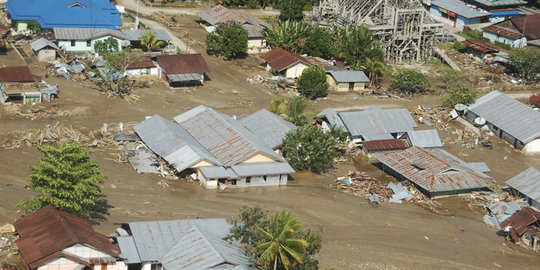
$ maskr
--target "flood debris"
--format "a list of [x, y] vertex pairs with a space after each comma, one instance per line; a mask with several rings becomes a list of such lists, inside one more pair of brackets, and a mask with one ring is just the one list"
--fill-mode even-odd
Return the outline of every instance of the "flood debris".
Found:
[[1, 226], [0, 227], [0, 257], [16, 255], [18, 254], [18, 249], [16, 243], [15, 243], [18, 238], [15, 232], [15, 228], [11, 224], [7, 223]]

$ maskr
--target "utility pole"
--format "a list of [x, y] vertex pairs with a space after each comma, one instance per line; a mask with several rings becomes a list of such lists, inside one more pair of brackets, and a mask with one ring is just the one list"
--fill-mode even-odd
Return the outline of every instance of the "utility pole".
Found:
[[139, 4], [140, 0], [137, 0], [137, 8], [136, 13], [135, 26], [135, 30], [137, 30], [139, 26], [139, 16], [138, 18], [139, 12]]

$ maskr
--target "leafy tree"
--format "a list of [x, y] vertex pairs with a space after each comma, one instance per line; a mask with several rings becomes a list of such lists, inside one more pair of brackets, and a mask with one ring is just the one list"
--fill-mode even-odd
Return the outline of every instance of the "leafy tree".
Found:
[[408, 93], [412, 94], [417, 93], [422, 93], [430, 90], [431, 85], [427, 78], [427, 76], [418, 70], [412, 69], [399, 69], [393, 74], [392, 83], [392, 88], [399, 93]]
[[322, 67], [318, 66], [310, 66], [305, 69], [300, 76], [297, 81], [298, 85], [298, 91], [303, 95], [309, 98], [316, 99], [314, 98], [325, 97], [327, 94], [327, 90], [329, 86], [326, 80], [326, 74]]
[[27, 186], [39, 194], [36, 197], [18, 204], [21, 209], [30, 212], [51, 204], [57, 208], [82, 217], [94, 217], [99, 214], [105, 212], [103, 206], [106, 202], [98, 184], [102, 184], [105, 176], [100, 173], [98, 163], [90, 160], [89, 155], [92, 151], [82, 149], [75, 143], [61, 145], [57, 148], [51, 145], [45, 145], [36, 148], [45, 156], [39, 162], [39, 166], [30, 166], [30, 175], [27, 180], [31, 183]]
[[311, 56], [321, 57], [327, 59], [333, 58], [335, 54], [334, 41], [332, 34], [327, 28], [319, 27], [314, 29], [306, 40], [303, 48], [301, 53], [307, 54]]
[[312, 125], [305, 125], [299, 127], [295, 130], [289, 132], [283, 142], [282, 149], [284, 156], [292, 167], [296, 170], [310, 170], [317, 173], [329, 168], [333, 163], [334, 158], [339, 157], [339, 152], [336, 150], [339, 140], [333, 137], [331, 133], [326, 133], [316, 126]]
[[279, 115], [286, 120], [291, 122], [297, 125], [302, 125], [306, 124], [309, 116], [304, 110], [310, 105], [305, 98], [301, 96], [297, 96], [287, 100], [283, 98], [276, 98], [271, 101], [270, 108], [271, 112]]
[[281, 0], [281, 2], [279, 6], [280, 12], [279, 19], [282, 21], [301, 21], [303, 18], [303, 10], [305, 3], [306, 5], [306, 0]]
[[260, 253], [259, 259], [258, 259], [256, 264], [263, 265], [268, 269], [272, 264], [274, 270], [277, 269], [278, 263], [284, 267], [287, 270], [295, 263], [303, 264], [303, 258], [302, 254], [308, 246], [308, 242], [306, 240], [298, 238], [294, 238], [296, 233], [303, 227], [303, 223], [299, 223], [295, 217], [291, 217], [290, 212], [286, 210], [280, 210], [272, 219], [268, 230], [266, 230], [257, 225], [256, 228], [266, 241], [254, 247], [253, 251]]
[[[265, 234], [261, 233], [258, 227], [267, 232], [273, 231], [272, 223], [275, 218], [270, 219], [267, 211], [263, 210], [262, 206], [256, 205], [251, 206], [243, 204], [240, 210], [238, 218], [232, 218], [232, 227], [230, 233], [225, 239], [231, 241], [236, 240], [245, 245], [246, 250], [250, 253], [252, 261], [259, 261], [261, 255], [264, 250], [257, 250], [254, 248], [268, 241]], [[304, 264], [292, 263], [291, 269], [317, 269], [318, 261], [312, 257], [319, 252], [321, 248], [322, 238], [321, 240], [322, 227], [319, 227], [317, 231], [309, 228], [295, 231], [291, 238], [304, 240], [308, 243], [307, 247], [300, 253], [303, 259]], [[285, 268], [278, 262], [278, 269]]]
[[30, 32], [34, 34], [39, 34], [43, 33], [43, 30], [40, 25], [37, 21], [33, 20], [28, 23], [27, 27]]
[[150, 52], [159, 49], [165, 43], [162, 41], [157, 39], [154, 32], [150, 30], [147, 30], [144, 34], [139, 37], [140, 42], [143, 47], [145, 51]]
[[94, 51], [99, 53], [114, 52], [118, 52], [118, 42], [115, 38], [111, 37], [108, 37], [108, 38], [102, 41], [98, 41], [94, 42]]
[[443, 98], [443, 106], [453, 108], [457, 104], [461, 103], [462, 104], [469, 104], [473, 103], [476, 97], [477, 93], [469, 87], [463, 83], [459, 82], [452, 85], [448, 90], [448, 95]]
[[520, 76], [525, 80], [531, 80], [538, 81], [539, 77], [538, 75], [540, 72], [540, 51], [529, 48], [515, 48], [510, 51], [509, 56], [510, 59], [516, 66]]
[[366, 58], [377, 57], [379, 59], [383, 52], [378, 48], [379, 44], [373, 37], [373, 32], [363, 25], [357, 27], [335, 28], [337, 39], [338, 57], [344, 60], [358, 70]]
[[238, 22], [227, 22], [218, 24], [215, 33], [211, 33], [207, 34], [206, 41], [207, 49], [207, 53], [212, 54], [219, 54], [223, 55], [226, 59], [237, 58], [245, 55], [247, 48], [248, 43], [247, 30], [242, 27]]
[[379, 84], [379, 77], [383, 76], [388, 68], [384, 59], [383, 53], [381, 49], [376, 48], [371, 52], [372, 56], [367, 58], [365, 58], [363, 67], [368, 74], [370, 83], [374, 83], [377, 87]]
[[280, 23], [276, 26], [272, 27], [263, 26], [263, 30], [265, 35], [267, 44], [273, 48], [282, 48], [288, 51], [296, 53], [301, 51], [303, 44], [305, 40], [309, 35], [311, 31], [309, 27], [305, 22], [286, 21]]
[[211, 55], [220, 53], [222, 49], [221, 41], [221, 37], [215, 33], [213, 32], [207, 34], [206, 39], [207, 53]]
[[105, 66], [94, 71], [102, 80], [98, 83], [106, 91], [110, 93], [114, 96], [119, 96], [123, 98], [129, 95], [133, 88], [133, 80], [130, 79], [129, 76], [125, 75], [127, 67], [132, 64], [141, 61], [141, 57], [137, 55], [129, 49], [126, 49], [118, 53], [113, 53], [107, 52], [102, 54], [105, 61]]

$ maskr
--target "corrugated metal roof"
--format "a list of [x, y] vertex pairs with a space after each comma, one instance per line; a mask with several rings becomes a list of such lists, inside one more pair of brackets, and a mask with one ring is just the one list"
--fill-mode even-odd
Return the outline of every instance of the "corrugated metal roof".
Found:
[[176, 123], [166, 119], [158, 115], [156, 115], [134, 126], [134, 129], [137, 134], [150, 150], [163, 158], [173, 167], [178, 171], [182, 171], [203, 160], [220, 166], [220, 162], [191, 136], [186, 130]]
[[51, 47], [52, 49], [59, 50], [58, 46], [54, 43], [42, 37], [34, 41], [30, 44], [32, 49], [35, 51], [38, 51], [42, 49], [47, 47]]
[[435, 129], [432, 129], [428, 130], [408, 131], [407, 134], [409, 140], [412, 146], [416, 146], [424, 148], [439, 147], [443, 147], [442, 143], [437, 130]]
[[163, 70], [167, 75], [173, 75], [195, 73], [200, 73], [211, 72], [201, 54], [183, 54], [181, 55], [164, 55], [156, 56], [156, 60]]
[[479, 40], [466, 39], [461, 42], [462, 43], [469, 47], [473, 49], [484, 53], [498, 52], [501, 50], [500, 49], [486, 42]]
[[347, 112], [342, 112], [338, 113], [339, 116], [352, 137], [361, 137], [366, 135], [388, 133], [394, 133], [412, 131], [417, 125], [413, 118], [411, 116], [407, 109], [387, 109], [383, 110], [376, 106], [372, 106], [363, 111]]
[[54, 34], [56, 40], [90, 40], [110, 35], [111, 36], [116, 37], [124, 40], [128, 38], [120, 31], [109, 29], [84, 28], [53, 28]]
[[271, 51], [261, 55], [260, 57], [268, 62], [271, 67], [279, 72], [280, 72], [297, 63], [302, 63], [307, 66], [311, 65], [308, 60], [300, 56], [287, 51], [281, 48], [276, 48]]
[[465, 165], [466, 166], [472, 170], [479, 173], [484, 173], [491, 172], [490, 168], [488, 166], [485, 162], [471, 162], [469, 163], [464, 163]]
[[363, 71], [347, 70], [343, 70], [339, 71], [329, 71], [329, 72], [335, 80], [339, 83], [346, 83], [365, 82], [369, 82], [369, 80], [365, 73]]
[[492, 7], [507, 6], [512, 5], [510, 6], [517, 5], [526, 5], [527, 3], [527, 1], [519, 0], [476, 0], [474, 1], [484, 5]]
[[257, 162], [255, 163], [245, 163], [237, 165], [231, 166], [231, 169], [240, 177], [256, 176], [273, 175], [290, 174], [295, 172], [293, 168], [287, 163], [283, 162]]
[[281, 146], [286, 135], [290, 131], [296, 129], [295, 125], [285, 120], [280, 116], [273, 113], [265, 109], [262, 109], [240, 120], [245, 127], [252, 132], [261, 139], [272, 148], [275, 149], [280, 146]]
[[166, 75], [168, 82], [182, 82], [199, 81], [204, 79], [204, 76], [198, 73], [187, 73], [185, 74], [170, 74]]
[[376, 140], [363, 142], [362, 147], [362, 148], [368, 152], [377, 151], [384, 151], [409, 148], [409, 146], [405, 140], [399, 139], [388, 139], [384, 140]]
[[502, 230], [507, 230], [507, 227], [512, 227], [508, 230], [512, 230], [520, 237], [514, 237], [514, 235], [510, 234], [516, 242], [519, 242], [521, 236], [528, 230], [530, 225], [540, 220], [540, 212], [538, 212], [529, 207], [524, 207], [524, 208], [516, 212], [510, 217], [505, 220], [499, 225]]
[[241, 249], [223, 240], [219, 236], [207, 231], [201, 230], [194, 225], [170, 250], [160, 261], [166, 270], [198, 270], [202, 269], [225, 268], [225, 266], [236, 269], [250, 269], [249, 259]]
[[371, 155], [384, 164], [399, 174], [413, 182], [428, 192], [437, 192], [455, 190], [485, 188], [495, 184], [488, 179], [481, 176], [467, 167], [463, 165], [464, 161], [458, 162], [450, 158], [443, 158], [452, 154], [447, 155], [441, 152], [447, 152], [439, 148], [429, 149], [424, 149], [414, 146], [404, 150], [372, 153]]
[[10, 66], [6, 67], [0, 67], [0, 82], [32, 82], [37, 81], [35, 77], [31, 72], [28, 66]]
[[201, 166], [203, 167], [199, 167], [199, 169], [202, 175], [207, 179], [237, 179], [237, 175], [231, 170], [221, 166]]
[[327, 108], [315, 116], [315, 119], [321, 119], [326, 118], [331, 127], [336, 126], [340, 128], [345, 131], [347, 130], [343, 122], [339, 116], [337, 112], [330, 108]]
[[494, 91], [480, 98], [473, 104], [468, 107], [468, 110], [485, 119], [490, 123], [526, 144], [540, 137], [540, 112], [536, 111], [524, 104], [498, 91]]
[[470, 18], [485, 17], [490, 16], [492, 14], [486, 11], [482, 11], [468, 7], [465, 3], [461, 1], [451, 0], [434, 0], [430, 2], [432, 6], [437, 6], [453, 12], [466, 18]]
[[376, 133], [378, 134], [374, 134], [364, 135], [362, 136], [364, 140], [362, 141], [366, 142], [370, 141], [387, 140], [394, 139], [394, 138], [391, 134], [387, 133]]
[[540, 203], [540, 171], [532, 167], [530, 167], [524, 171], [505, 182], [511, 187], [530, 198]]
[[131, 236], [122, 236], [116, 238], [118, 243], [118, 245], [121, 251], [121, 253], [120, 257], [124, 259], [125, 260], [127, 264], [132, 264], [141, 263], [141, 258], [140, 260], [138, 252], [133, 237]]
[[140, 258], [142, 262], [159, 262], [171, 249], [189, 230], [194, 225], [204, 230], [212, 232], [222, 238], [226, 236], [229, 232], [231, 225], [226, 222], [226, 219], [195, 219], [189, 220], [173, 220], [159, 221], [137, 222], [132, 222], [126, 223], [129, 227]]
[[240, 10], [236, 10], [228, 9], [221, 5], [217, 5], [206, 11], [201, 12], [197, 15], [202, 19], [212, 25], [216, 25], [220, 23], [231, 21], [235, 21], [241, 24], [248, 24], [256, 26], [268, 25], [267, 23], [255, 16], [244, 11]]
[[150, 30], [130, 30], [122, 29], [124, 30], [120, 30], [126, 37], [128, 40], [133, 41], [140, 41], [140, 37], [146, 33], [147, 31], [151, 31], [155, 33], [154, 34], [157, 40], [165, 41], [169, 41], [172, 39], [164, 29]]
[[185, 113], [178, 115], [173, 119], [177, 122], [186, 130], [204, 147], [225, 166], [231, 166], [242, 162], [258, 154], [263, 154], [280, 162], [284, 159], [272, 150], [273, 149], [252, 133], [239, 122], [226, 115], [218, 113], [212, 109], [201, 105]]

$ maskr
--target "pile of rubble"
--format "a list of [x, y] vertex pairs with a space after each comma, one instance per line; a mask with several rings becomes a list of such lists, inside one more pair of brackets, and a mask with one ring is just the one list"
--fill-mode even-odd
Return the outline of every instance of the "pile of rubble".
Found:
[[463, 199], [469, 202], [469, 207], [472, 209], [480, 209], [484, 210], [488, 213], [483, 216], [484, 223], [489, 226], [497, 229], [501, 229], [499, 224], [527, 205], [525, 201], [521, 198], [512, 196], [512, 195], [496, 187], [493, 191], [475, 192], [470, 193], [468, 196], [464, 196]]
[[53, 106], [48, 108], [38, 104], [33, 106], [28, 109], [22, 109], [23, 104], [13, 103], [7, 103], [3, 105], [3, 113], [9, 116], [14, 117], [19, 117], [26, 118], [31, 120], [53, 118], [58, 117], [65, 118], [74, 116], [73, 111], [65, 110], [60, 110], [56, 107]]
[[15, 233], [15, 228], [10, 224], [7, 223], [1, 226], [0, 227], [0, 257], [7, 257], [15, 255], [19, 254], [18, 253], [18, 249], [15, 242], [18, 238]]

